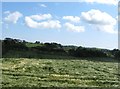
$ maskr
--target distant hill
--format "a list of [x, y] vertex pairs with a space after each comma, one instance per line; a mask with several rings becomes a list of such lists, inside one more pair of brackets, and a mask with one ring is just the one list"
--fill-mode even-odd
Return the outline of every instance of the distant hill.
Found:
[[39, 41], [33, 42], [35, 43], [25, 41], [25, 40], [16, 39], [8, 38], [4, 38], [6, 39], [2, 40], [2, 53], [3, 57], [11, 57], [28, 58], [42, 58], [42, 57], [44, 58], [48, 56], [49, 58], [53, 57], [54, 59], [55, 55], [57, 58], [57, 56], [73, 58], [74, 57], [107, 57], [116, 58], [120, 58], [120, 50], [116, 49], [111, 50], [107, 49], [93, 48], [91, 48], [79, 46], [70, 45], [66, 46], [56, 43], [42, 43]]

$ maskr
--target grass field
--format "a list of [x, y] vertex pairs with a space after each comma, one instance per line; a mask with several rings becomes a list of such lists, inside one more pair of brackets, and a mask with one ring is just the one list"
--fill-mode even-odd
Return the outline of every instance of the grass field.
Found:
[[67, 60], [69, 59], [64, 60], [48, 59], [36, 59], [18, 58], [3, 58], [2, 63], [2, 87], [43, 87], [118, 87], [119, 83], [118, 80], [118, 76], [120, 76], [120, 75], [118, 72], [118, 62], [112, 59], [106, 59], [110, 61], [101, 61], [99, 60], [95, 61], [85, 58], [87, 59], [75, 59]]

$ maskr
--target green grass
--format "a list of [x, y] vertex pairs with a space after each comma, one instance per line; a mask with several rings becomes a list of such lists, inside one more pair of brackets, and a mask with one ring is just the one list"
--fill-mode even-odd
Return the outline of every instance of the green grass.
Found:
[[118, 87], [119, 83], [118, 81], [118, 77], [120, 74], [118, 74], [118, 62], [112, 59], [106, 59], [110, 61], [98, 61], [94, 61], [90, 59], [76, 59], [70, 60], [68, 59], [64, 60], [46, 59], [36, 59], [18, 58], [3, 58], [2, 63], [2, 87], [16, 87], [14, 86], [21, 87], [62, 87]]
[[39, 44], [33, 43], [26, 43], [26, 46], [29, 47], [34, 47], [39, 46], [43, 46], [43, 44]]

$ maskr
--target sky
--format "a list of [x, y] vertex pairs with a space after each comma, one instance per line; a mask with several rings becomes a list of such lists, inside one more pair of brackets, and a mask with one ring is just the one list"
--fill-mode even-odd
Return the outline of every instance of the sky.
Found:
[[93, 47], [111, 49], [118, 48], [118, 32], [117, 23], [118, 15], [117, 8], [118, 10], [117, 1], [115, 0], [84, 0], [80, 2], [3, 2], [2, 5], [2, 37], [3, 39], [7, 37], [19, 39], [24, 40], [31, 42], [39, 41], [42, 42], [55, 42], [59, 43], [63, 45], [73, 45], [87, 47]]

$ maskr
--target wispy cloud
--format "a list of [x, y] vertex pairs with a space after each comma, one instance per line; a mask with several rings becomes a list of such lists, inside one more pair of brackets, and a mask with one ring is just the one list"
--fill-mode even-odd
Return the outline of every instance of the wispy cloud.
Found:
[[5, 11], [4, 14], [10, 14], [10, 11]]
[[119, 0], [81, 0], [81, 2], [94, 3], [104, 4], [113, 5], [117, 5], [118, 1]]
[[48, 7], [44, 4], [41, 4], [39, 6], [47, 8], [45, 7]]
[[87, 12], [82, 12], [81, 15], [82, 20], [85, 21], [85, 22], [95, 26], [97, 29], [98, 30], [110, 33], [117, 33], [115, 29], [114, 28], [115, 24], [116, 26], [116, 19], [112, 17], [112, 16], [105, 12], [103, 12], [99, 10], [91, 9], [93, 10], [91, 10]]
[[8, 12], [4, 12], [8, 14], [8, 16], [3, 19], [7, 22], [16, 24], [19, 18], [23, 16], [22, 13], [18, 12], [19, 11], [11, 12], [13, 13], [6, 11]]

